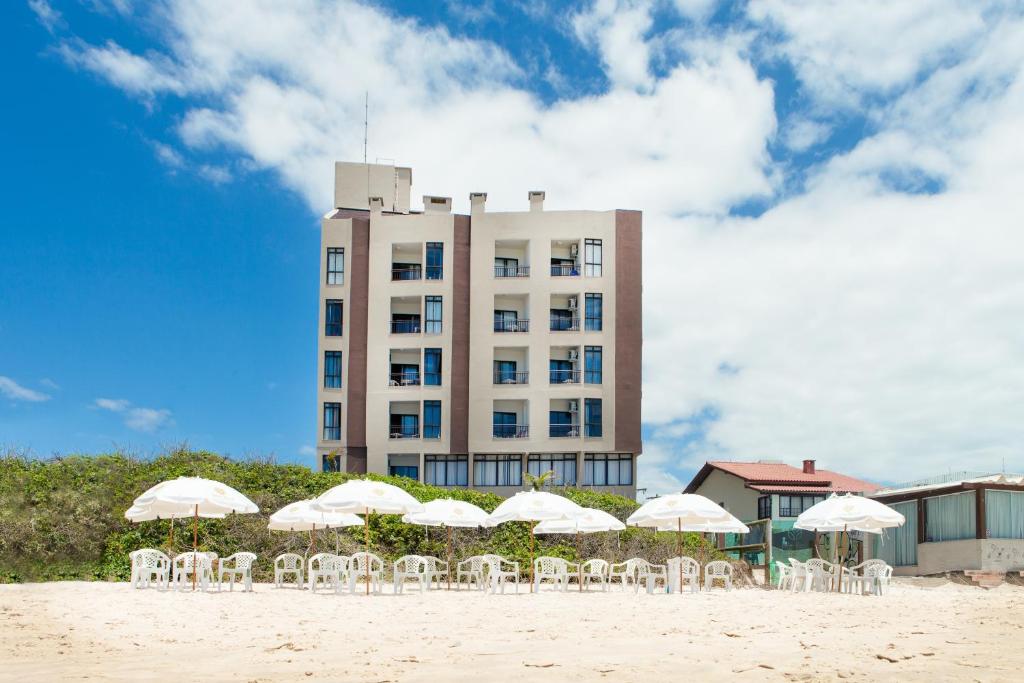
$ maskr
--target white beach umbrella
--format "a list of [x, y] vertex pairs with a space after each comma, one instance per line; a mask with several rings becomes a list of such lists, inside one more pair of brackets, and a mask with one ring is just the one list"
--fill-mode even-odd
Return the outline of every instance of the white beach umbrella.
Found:
[[[696, 494], [680, 494], [665, 495], [648, 501], [634, 512], [627, 520], [629, 526], [652, 527], [658, 530], [675, 530], [677, 534], [678, 555], [682, 556], [682, 531], [687, 530], [703, 530], [698, 527], [725, 526], [737, 521], [729, 512], [706, 497]], [[682, 563], [680, 563], [680, 588], [682, 584]]]
[[[830, 497], [806, 510], [797, 517], [794, 527], [806, 530], [832, 532], [840, 535], [839, 540], [850, 531], [858, 531], [879, 534], [886, 528], [902, 526], [905, 522], [905, 517], [890, 507], [878, 501], [860, 496], [855, 496], [848, 493], [842, 496], [833, 493]], [[835, 545], [835, 558], [841, 563], [846, 559], [839, 553], [839, 542]], [[838, 581], [836, 585], [838, 591], [839, 586]]]
[[581, 534], [624, 530], [625, 526], [621, 521], [603, 510], [591, 508], [582, 508], [582, 512], [570, 519], [541, 521], [534, 529], [535, 534], [570, 534], [575, 533], [577, 538], [577, 551], [580, 556], [579, 571], [579, 591], [583, 591], [582, 576], [583, 569], [582, 554], [580, 548]]
[[489, 515], [488, 527], [511, 521], [521, 521], [530, 522], [530, 577], [531, 593], [533, 590], [534, 530], [534, 523], [551, 520], [570, 519], [583, 512], [583, 508], [565, 497], [541, 491], [521, 491], [503, 502]]
[[[361, 513], [368, 519], [364, 527], [366, 553], [369, 553], [369, 517], [370, 513], [389, 514], [405, 514], [423, 511], [424, 506], [408, 493], [399, 487], [382, 482], [366, 479], [353, 479], [330, 489], [316, 498], [311, 504], [311, 509], [332, 512]], [[368, 576], [366, 592], [369, 596], [369, 578]]]
[[[169, 553], [173, 542], [173, 536], [175, 515], [161, 515], [149, 508], [134, 505], [124, 513], [125, 518], [133, 523], [137, 523], [165, 519], [169, 519], [169, 528], [168, 545]], [[198, 516], [205, 518], [210, 518], [221, 519], [226, 516], [222, 513], [202, 513]]]
[[[145, 510], [160, 517], [179, 517], [192, 516], [194, 520], [193, 529], [193, 553], [197, 555], [198, 535], [198, 520], [200, 516], [217, 518], [231, 513], [256, 513], [259, 509], [257, 505], [235, 489], [218, 481], [197, 477], [180, 477], [157, 484], [135, 499], [132, 507]], [[196, 583], [196, 572], [193, 570], [193, 591]]]
[[313, 553], [315, 553], [316, 543], [315, 533], [318, 528], [323, 529], [362, 525], [365, 521], [356, 515], [349, 513], [331, 513], [312, 509], [310, 500], [303, 500], [291, 504], [279, 510], [270, 516], [267, 529], [285, 531], [309, 531]]
[[488, 513], [477, 506], [470, 503], [449, 498], [428, 501], [423, 505], [424, 509], [420, 512], [403, 515], [402, 522], [425, 526], [444, 526], [447, 530], [447, 551], [449, 568], [448, 577], [448, 588], [450, 591], [450, 580], [453, 567], [452, 548], [452, 527], [467, 528], [486, 526], [488, 519]]
[[674, 523], [670, 521], [656, 527], [657, 531], [679, 531], [681, 525], [681, 531], [688, 532], [711, 533], [736, 533], [745, 534], [750, 532], [749, 527], [730, 514], [730, 519], [726, 521], [712, 522], [708, 522], [700, 524], [684, 524]]

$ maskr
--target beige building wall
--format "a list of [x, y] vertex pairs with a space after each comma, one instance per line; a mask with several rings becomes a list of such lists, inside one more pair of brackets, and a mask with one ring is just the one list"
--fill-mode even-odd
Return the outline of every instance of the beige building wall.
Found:
[[334, 207], [341, 208], [369, 210], [369, 197], [380, 197], [383, 201], [383, 211], [409, 214], [412, 173], [410, 168], [381, 164], [367, 164], [347, 162], [335, 162], [335, 176]]
[[[322, 466], [323, 456], [337, 450], [344, 456], [343, 445], [348, 443], [348, 422], [345, 418], [349, 380], [349, 310], [350, 294], [349, 259], [352, 252], [352, 222], [351, 218], [337, 219], [330, 218], [333, 211], [321, 220], [320, 277], [318, 327], [317, 396], [317, 456], [318, 466]], [[328, 247], [340, 247], [345, 249], [345, 276], [342, 285], [327, 285], [327, 251]], [[324, 388], [325, 354], [329, 350], [342, 352], [342, 389], [328, 389]], [[324, 406], [326, 402], [341, 402], [341, 439], [337, 441], [324, 441]], [[328, 337], [325, 333], [326, 300], [339, 299], [343, 301], [343, 335], [339, 337]]]
[[695, 492], [723, 506], [733, 515], [743, 521], [757, 520], [757, 501], [761, 494], [745, 486], [743, 480], [739, 477], [714, 469]]

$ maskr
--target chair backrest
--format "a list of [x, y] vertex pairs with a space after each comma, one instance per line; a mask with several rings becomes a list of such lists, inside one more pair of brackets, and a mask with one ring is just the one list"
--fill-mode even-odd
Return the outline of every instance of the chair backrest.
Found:
[[784, 563], [776, 559], [775, 563], [780, 574], [786, 574], [792, 571], [792, 566]]
[[192, 569], [197, 565], [208, 568], [212, 566], [212, 560], [204, 553], [185, 552], [178, 555], [174, 558], [174, 566], [180, 568], [187, 570]]
[[543, 575], [560, 575], [567, 572], [567, 562], [560, 558], [548, 556], [543, 556], [535, 559], [534, 564], [535, 573]]
[[817, 558], [812, 558], [803, 563], [808, 571], [819, 571], [823, 572], [826, 571], [825, 566], [826, 562], [824, 560]]
[[146, 569], [149, 568], [156, 568], [162, 565], [169, 565], [170, 559], [162, 551], [147, 548], [134, 551], [130, 554], [133, 567]]
[[359, 572], [363, 572], [367, 571], [367, 562], [369, 565], [369, 571], [374, 572], [379, 571], [383, 571], [384, 564], [382, 558], [372, 553], [362, 552], [356, 552], [351, 557], [351, 565], [353, 570]]
[[250, 569], [257, 556], [256, 554], [249, 552], [237, 552], [221, 561], [223, 563], [230, 562], [234, 562], [234, 568], [238, 570], [246, 570]]
[[732, 565], [727, 561], [720, 560], [710, 562], [705, 565], [705, 575], [709, 577], [731, 577], [732, 573]]
[[427, 567], [427, 563], [426, 558], [416, 555], [407, 555], [398, 559], [394, 564], [394, 571], [406, 573], [421, 573], [425, 571]]
[[308, 566], [311, 571], [316, 571], [321, 572], [332, 571], [333, 565], [337, 564], [340, 557], [331, 553], [318, 553], [309, 558], [308, 562]]
[[438, 570], [440, 564], [445, 564], [447, 567], [447, 562], [439, 559], [439, 558], [431, 556], [422, 556], [422, 558], [426, 564], [427, 571], [434, 572]]
[[640, 558], [634, 558], [627, 561], [627, 572], [632, 564], [632, 566], [634, 573], [642, 575], [651, 572], [651, 563], [644, 559]]
[[294, 553], [284, 553], [275, 558], [275, 568], [277, 569], [289, 571], [295, 571], [301, 568], [303, 564], [303, 557]]
[[201, 553], [206, 556], [210, 561], [217, 560], [219, 556], [216, 552], [208, 551], [208, 552]]
[[607, 576], [609, 571], [609, 564], [606, 560], [600, 559], [592, 559], [583, 563], [582, 569], [583, 573], [598, 574], [603, 576]]
[[700, 563], [695, 559], [684, 555], [680, 560], [682, 564], [682, 569], [685, 576], [698, 576], [700, 572]]

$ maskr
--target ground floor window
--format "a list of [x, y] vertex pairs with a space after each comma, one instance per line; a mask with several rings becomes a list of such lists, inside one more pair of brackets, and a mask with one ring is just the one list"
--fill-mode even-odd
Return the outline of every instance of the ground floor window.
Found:
[[976, 538], [976, 514], [975, 491], [925, 498], [925, 538], [927, 542], [937, 542]]
[[991, 539], [1024, 539], [1024, 492], [991, 490], [985, 490], [985, 511], [987, 527], [987, 537]]
[[917, 564], [918, 516], [918, 508], [916, 499], [908, 502], [889, 504], [894, 510], [904, 515], [906, 521], [903, 526], [887, 529], [875, 538], [875, 557], [883, 560], [892, 566], [913, 566]]
[[340, 454], [331, 453], [322, 455], [322, 472], [341, 472], [341, 458]]
[[771, 504], [771, 495], [758, 497], [758, 505], [757, 519], [767, 519], [771, 518], [772, 507]]
[[389, 474], [392, 476], [406, 477], [414, 480], [418, 480], [418, 466], [402, 465], [391, 465], [389, 468]]
[[633, 456], [629, 454], [585, 454], [584, 459], [584, 485], [603, 486], [628, 486], [633, 484]]
[[550, 471], [554, 473], [552, 484], [566, 486], [572, 486], [576, 484], [577, 474], [577, 460], [575, 454], [530, 454], [528, 458], [528, 472], [536, 477]]
[[474, 460], [474, 486], [522, 486], [522, 455], [475, 455]]
[[468, 456], [462, 455], [425, 455], [425, 474], [424, 479], [425, 483], [440, 486], [468, 486]]

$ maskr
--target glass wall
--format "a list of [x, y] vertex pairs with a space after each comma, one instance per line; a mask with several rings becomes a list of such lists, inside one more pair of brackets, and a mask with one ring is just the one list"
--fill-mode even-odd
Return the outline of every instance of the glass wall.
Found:
[[967, 492], [934, 497], [925, 499], [925, 541], [930, 542], [937, 542], [976, 538], [976, 503], [974, 490]]
[[468, 486], [468, 456], [458, 455], [426, 455], [424, 460], [425, 470], [425, 483], [441, 486]]
[[476, 455], [474, 459], [474, 486], [522, 486], [522, 457], [518, 455]]
[[985, 490], [985, 513], [988, 538], [1011, 539], [1024, 539], [1024, 492], [993, 490]]
[[906, 523], [901, 527], [887, 529], [875, 539], [874, 556], [885, 561], [893, 567], [902, 566], [912, 566], [917, 564], [917, 549], [918, 527], [917, 500], [889, 505], [896, 511], [904, 515]]

